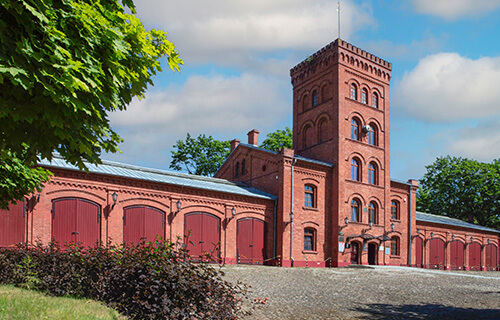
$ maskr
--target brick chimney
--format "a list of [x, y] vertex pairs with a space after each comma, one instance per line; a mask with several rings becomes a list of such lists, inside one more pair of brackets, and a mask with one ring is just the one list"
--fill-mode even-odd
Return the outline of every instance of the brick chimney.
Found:
[[230, 152], [231, 152], [240, 144], [240, 140], [236, 139], [233, 139], [230, 143]]
[[255, 129], [254, 129], [247, 133], [248, 137], [248, 144], [256, 146], [258, 145], [258, 139], [259, 131]]

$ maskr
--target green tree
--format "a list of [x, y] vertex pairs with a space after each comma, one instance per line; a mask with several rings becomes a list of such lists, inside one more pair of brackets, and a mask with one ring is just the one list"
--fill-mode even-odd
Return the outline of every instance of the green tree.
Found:
[[267, 134], [267, 138], [264, 140], [260, 146], [261, 148], [276, 152], [282, 149], [283, 147], [291, 149], [293, 148], [293, 134], [292, 130], [288, 127], [283, 130], [278, 129], [274, 132]]
[[427, 166], [427, 171], [420, 183], [423, 191], [417, 194], [417, 207], [426, 212], [443, 215], [494, 228], [500, 228], [500, 161], [496, 160], [491, 163], [483, 163], [473, 160], [448, 156], [439, 158], [431, 165]]
[[174, 170], [179, 171], [186, 170], [188, 173], [193, 174], [207, 176], [213, 176], [222, 165], [229, 155], [230, 153], [230, 141], [220, 141], [215, 139], [211, 136], [207, 136], [204, 134], [199, 135], [196, 139], [191, 137], [192, 136], [188, 133], [185, 140], [178, 140], [174, 146], [173, 146], [175, 150], [171, 151], [172, 159], [171, 163], [169, 167]]
[[41, 187], [41, 183], [48, 180], [49, 171], [33, 168], [39, 159], [51, 159], [54, 151], [58, 152], [69, 162], [85, 170], [84, 160], [99, 164], [101, 152], [118, 152], [118, 144], [123, 140], [110, 127], [108, 113], [117, 110], [124, 110], [134, 97], [142, 98], [148, 85], [152, 85], [152, 76], [161, 71], [160, 58], [166, 56], [169, 67], [175, 71], [182, 63], [172, 43], [167, 40], [165, 32], [158, 30], [146, 30], [135, 14], [135, 8], [132, 0], [0, 0], [0, 116], [0, 180], [9, 179], [9, 183], [1, 183], [0, 206], [5, 207], [9, 200], [17, 200]]

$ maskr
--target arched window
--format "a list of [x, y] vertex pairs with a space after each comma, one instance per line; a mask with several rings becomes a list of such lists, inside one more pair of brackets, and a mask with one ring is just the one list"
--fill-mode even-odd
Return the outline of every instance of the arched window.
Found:
[[400, 255], [400, 242], [398, 237], [394, 236], [392, 237], [391, 238], [391, 255], [398, 256]]
[[312, 107], [314, 107], [318, 105], [318, 91], [316, 90], [314, 90], [312, 94]]
[[359, 205], [358, 200], [354, 199], [351, 202], [351, 221], [354, 222], [360, 222], [359, 215]]
[[312, 127], [309, 125], [308, 125], [304, 128], [303, 133], [303, 148], [306, 148], [313, 145], [314, 143], [314, 139], [312, 131]]
[[350, 85], [350, 98], [354, 100], [357, 100], [357, 88], [356, 83], [355, 85], [354, 83]]
[[391, 219], [395, 219], [398, 220], [400, 219], [399, 214], [399, 202], [394, 200], [392, 201], [391, 202]]
[[316, 251], [316, 233], [315, 229], [309, 228], [305, 228], [304, 231], [304, 251]]
[[315, 192], [315, 187], [311, 185], [305, 185], [304, 198], [304, 206], [307, 207], [316, 207], [316, 202], [315, 204], [316, 199]]
[[377, 108], [379, 108], [379, 102], [378, 95], [375, 91], [372, 95], [372, 107]]
[[361, 98], [361, 102], [365, 104], [368, 104], [368, 92], [366, 88], [364, 88], [362, 89]]
[[375, 125], [374, 124], [370, 124], [369, 127], [367, 134], [368, 140], [368, 144], [376, 146], [377, 144], [377, 130]]
[[351, 180], [358, 181], [360, 181], [360, 176], [359, 163], [357, 159], [353, 158], [351, 161]]
[[239, 177], [240, 173], [240, 164], [241, 163], [237, 162], [235, 168], [235, 177]]
[[351, 121], [351, 139], [355, 140], [359, 140], [360, 137], [359, 132], [359, 123], [357, 119], [353, 118]]
[[368, 183], [371, 184], [377, 184], [377, 166], [372, 161], [368, 166]]
[[368, 213], [369, 223], [376, 224], [377, 224], [378, 220], [377, 213], [377, 207], [375, 203], [371, 202], [370, 202], [368, 206]]
[[303, 111], [305, 111], [309, 109], [310, 107], [310, 103], [309, 96], [307, 95], [305, 95], [303, 99]]

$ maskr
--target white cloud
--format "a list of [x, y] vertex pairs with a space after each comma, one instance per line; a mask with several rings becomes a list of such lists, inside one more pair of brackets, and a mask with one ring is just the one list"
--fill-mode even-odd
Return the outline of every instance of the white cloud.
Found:
[[225, 76], [218, 74], [207, 76], [193, 76], [181, 87], [173, 85], [161, 91], [150, 91], [142, 101], [134, 100], [125, 112], [111, 113], [111, 125], [126, 141], [121, 147], [123, 155], [108, 155], [106, 159], [113, 159], [123, 162], [124, 156], [129, 164], [139, 162], [158, 167], [168, 168], [169, 152], [177, 140], [185, 138], [188, 132], [193, 136], [203, 133], [212, 135], [218, 139], [245, 138], [248, 131], [255, 128], [262, 132], [275, 130], [277, 123], [287, 118], [292, 105], [287, 95], [289, 84], [281, 78], [267, 77], [245, 73], [239, 76]]
[[417, 12], [439, 16], [448, 20], [453, 20], [467, 16], [478, 16], [484, 13], [487, 13], [492, 10], [500, 7], [500, 0], [413, 0], [412, 2]]
[[465, 157], [481, 161], [489, 162], [495, 159], [500, 158], [500, 154], [498, 146], [500, 146], [500, 119], [495, 119], [495, 120], [483, 122], [475, 126], [469, 126], [461, 128], [453, 132], [450, 132], [444, 136], [446, 149], [448, 154], [458, 156]]
[[[162, 29], [170, 33], [170, 38], [176, 45], [185, 61], [189, 63], [203, 63], [208, 61], [222, 63], [240, 59], [252, 52], [269, 52], [275, 50], [315, 50], [334, 40], [338, 36], [337, 23], [336, 1], [320, 0], [276, 0], [270, 1], [264, 0], [228, 1], [222, 0], [204, 1], [192, 0], [174, 1], [142, 0], [137, 2], [138, 15], [147, 25]], [[370, 6], [367, 1], [362, 4], [355, 4], [351, 1], [343, 1], [341, 22], [342, 38], [348, 40], [353, 31], [375, 24]]]
[[370, 41], [365, 45], [367, 50], [371, 52], [377, 52], [377, 55], [389, 60], [393, 59], [416, 60], [426, 55], [440, 50], [448, 40], [449, 36], [444, 34], [437, 37], [434, 35], [430, 34], [424, 36], [424, 38], [420, 40], [413, 40], [409, 43], [395, 43], [388, 40], [384, 40]]
[[475, 60], [463, 57], [456, 53], [440, 53], [422, 58], [416, 67], [409, 72], [405, 72], [401, 82], [395, 85], [392, 103], [403, 109], [416, 118], [432, 122], [451, 122], [471, 118], [484, 118], [500, 114], [500, 91], [498, 87], [500, 80], [500, 57], [492, 58], [482, 58]]

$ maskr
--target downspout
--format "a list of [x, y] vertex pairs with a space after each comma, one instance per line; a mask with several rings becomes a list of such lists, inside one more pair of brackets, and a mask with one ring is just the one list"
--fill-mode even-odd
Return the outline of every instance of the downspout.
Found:
[[273, 259], [275, 259], [277, 255], [277, 200], [275, 200], [274, 203], [274, 223], [273, 230], [274, 228], [273, 241]]
[[408, 252], [409, 252], [408, 266], [411, 267], [412, 257], [412, 185], [410, 185], [409, 192], [409, 248]]
[[293, 220], [294, 218], [293, 207], [294, 181], [294, 166], [296, 162], [296, 161], [295, 157], [292, 162], [291, 169], [291, 193], [290, 200], [291, 198], [290, 218], [290, 256], [291, 264], [292, 268], [294, 266], [293, 249]]

